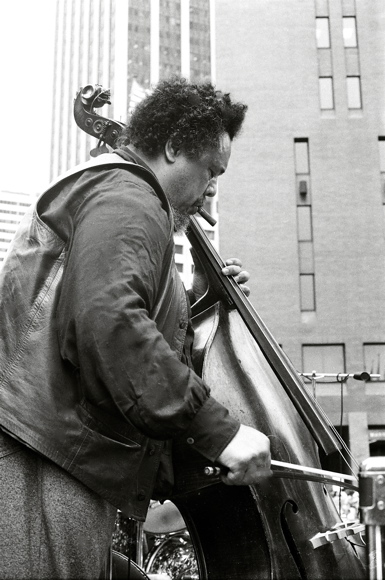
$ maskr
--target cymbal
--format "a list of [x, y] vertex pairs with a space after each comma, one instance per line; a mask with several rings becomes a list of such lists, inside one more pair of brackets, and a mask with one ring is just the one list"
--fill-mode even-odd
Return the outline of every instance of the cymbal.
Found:
[[159, 534], [165, 534], [185, 530], [186, 525], [177, 507], [170, 501], [166, 500], [162, 505], [160, 502], [152, 502], [148, 510], [146, 519], [143, 525], [143, 530], [148, 533]]

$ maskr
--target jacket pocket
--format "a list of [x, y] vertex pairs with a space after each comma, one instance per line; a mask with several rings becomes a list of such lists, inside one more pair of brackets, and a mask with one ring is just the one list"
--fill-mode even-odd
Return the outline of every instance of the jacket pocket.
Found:
[[127, 422], [113, 416], [109, 414], [85, 400], [78, 405], [78, 413], [83, 423], [87, 428], [92, 430], [105, 437], [133, 448], [141, 446], [144, 440], [144, 436], [127, 420]]
[[127, 515], [144, 521], [147, 509], [151, 496], [159, 463], [159, 458], [163, 444], [159, 441], [153, 441], [144, 436], [130, 423], [115, 418], [85, 401], [77, 406], [78, 415], [82, 422], [81, 442], [76, 448], [67, 468], [70, 472], [103, 497]]

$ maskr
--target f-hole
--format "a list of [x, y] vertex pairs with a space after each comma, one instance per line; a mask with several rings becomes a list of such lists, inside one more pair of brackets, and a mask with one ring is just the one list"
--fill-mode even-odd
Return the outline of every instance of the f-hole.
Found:
[[287, 500], [282, 507], [280, 516], [282, 532], [284, 536], [289, 550], [297, 567], [300, 576], [302, 580], [307, 580], [307, 576], [305, 567], [300, 554], [298, 550], [293, 536], [291, 532], [286, 518], [286, 514], [287, 510], [291, 510], [292, 513], [297, 514], [299, 510], [297, 504], [292, 500]]

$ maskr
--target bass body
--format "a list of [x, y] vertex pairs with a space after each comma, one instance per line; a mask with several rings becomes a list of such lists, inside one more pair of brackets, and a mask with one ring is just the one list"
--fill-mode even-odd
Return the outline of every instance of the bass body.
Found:
[[[363, 548], [354, 544], [363, 542], [354, 536], [326, 543], [314, 549], [311, 539], [318, 534], [332, 530], [341, 520], [324, 482], [278, 476], [263, 478], [259, 484], [249, 487], [232, 487], [222, 484], [219, 478], [205, 476], [204, 468], [207, 463], [198, 454], [193, 455], [187, 446], [175, 445], [176, 493], [173, 500], [182, 513], [195, 548], [201, 580], [299, 579], [303, 580], [330, 579], [362, 579], [366, 577]], [[272, 459], [300, 465], [321, 467], [315, 442], [263, 354], [243, 322], [237, 310], [227, 310], [219, 301], [195, 318], [197, 358], [204, 379], [212, 388], [213, 396], [228, 408], [240, 421], [265, 433], [270, 438]]]

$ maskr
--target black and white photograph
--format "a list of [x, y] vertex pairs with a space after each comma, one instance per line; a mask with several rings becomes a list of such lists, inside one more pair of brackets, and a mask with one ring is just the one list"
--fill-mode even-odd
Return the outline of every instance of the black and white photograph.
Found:
[[0, 189], [0, 580], [385, 580], [385, 1], [377, 0], [16, 0], [0, 4], [2, 91]]

